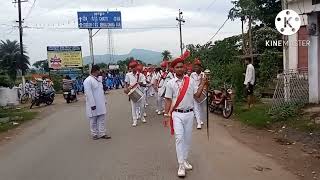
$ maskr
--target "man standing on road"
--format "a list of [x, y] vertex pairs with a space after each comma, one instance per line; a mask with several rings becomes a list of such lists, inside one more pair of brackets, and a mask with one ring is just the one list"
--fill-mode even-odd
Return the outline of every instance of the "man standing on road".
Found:
[[175, 71], [176, 75], [173, 79], [168, 82], [166, 87], [165, 102], [165, 122], [166, 126], [170, 121], [171, 130], [171, 134], [175, 133], [176, 145], [176, 152], [179, 165], [178, 174], [179, 177], [184, 177], [186, 174], [185, 170], [192, 170], [192, 165], [188, 161], [188, 155], [191, 143], [191, 140], [194, 115], [193, 111], [194, 109], [194, 98], [199, 98], [204, 88], [207, 83], [207, 79], [201, 79], [200, 87], [197, 87], [194, 80], [188, 76], [184, 75], [185, 71], [183, 64], [184, 59], [188, 57], [189, 51], [184, 55], [174, 60], [171, 64]]
[[247, 58], [245, 61], [245, 63], [247, 66], [245, 77], [244, 86], [245, 84], [246, 88], [247, 101], [248, 107], [250, 110], [252, 103], [253, 105], [253, 94], [255, 79], [255, 71], [254, 66], [253, 66], [250, 58]]
[[106, 99], [104, 93], [102, 81], [102, 78], [98, 76], [100, 76], [100, 67], [97, 65], [93, 65], [91, 71], [91, 75], [85, 79], [84, 84], [84, 88], [86, 99], [86, 112], [88, 117], [90, 121], [90, 126], [92, 137], [95, 141], [96, 140], [100, 138], [105, 139], [110, 139], [111, 137], [106, 134], [105, 120], [106, 116]]

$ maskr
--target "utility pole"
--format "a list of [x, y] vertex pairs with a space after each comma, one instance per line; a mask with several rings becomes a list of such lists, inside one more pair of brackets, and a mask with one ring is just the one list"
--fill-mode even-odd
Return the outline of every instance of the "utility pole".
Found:
[[184, 47], [182, 38], [182, 23], [185, 23], [185, 19], [184, 21], [182, 14], [184, 13], [179, 9], [179, 17], [176, 17], [176, 21], [177, 20], [179, 24], [180, 38], [180, 42], [181, 56], [183, 55], [183, 51]]
[[254, 60], [253, 56], [253, 52], [252, 37], [252, 17], [250, 14], [249, 19], [249, 34], [248, 32], [249, 36], [249, 50], [251, 61], [252, 65], [253, 64], [253, 60]]
[[[22, 25], [23, 21], [22, 19], [21, 4], [23, 2], [28, 2], [27, 0], [23, 1], [19, 0], [16, 0], [12, 3], [18, 3], [18, 15], [19, 21], [18, 19], [19, 27], [18, 25], [19, 31], [19, 36], [20, 52], [20, 58], [23, 58], [24, 54], [23, 47], [23, 29]], [[24, 74], [25, 76], [24, 72], [25, 74], [24, 70], [20, 70], [22, 71], [22, 91], [24, 94], [25, 88], [24, 90], [25, 84], [25, 79]]]
[[243, 40], [242, 44], [243, 43], [242, 47], [243, 53], [243, 55], [247, 55], [247, 48], [246, 50], [247, 46], [244, 33], [244, 26], [245, 16], [243, 16], [241, 17], [242, 27], [242, 42]]
[[94, 61], [93, 46], [93, 42], [92, 37], [93, 39], [92, 30], [93, 29], [88, 29], [89, 33], [89, 41], [90, 51], [91, 63], [93, 64], [89, 65], [89, 75], [91, 72], [91, 68], [94, 64], [95, 62]]

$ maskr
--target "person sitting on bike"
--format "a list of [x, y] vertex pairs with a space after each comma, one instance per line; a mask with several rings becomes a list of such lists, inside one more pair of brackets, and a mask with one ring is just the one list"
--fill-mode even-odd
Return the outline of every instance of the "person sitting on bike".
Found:
[[63, 91], [66, 92], [71, 91], [71, 95], [75, 95], [76, 97], [75, 84], [69, 75], [66, 75], [64, 79], [63, 80]]

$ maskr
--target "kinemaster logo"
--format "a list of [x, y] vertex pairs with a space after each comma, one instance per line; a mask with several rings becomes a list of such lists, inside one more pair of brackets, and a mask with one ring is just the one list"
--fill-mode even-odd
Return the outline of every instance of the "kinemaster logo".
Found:
[[[287, 9], [285, 10], [284, 10], [279, 13], [278, 14], [275, 19], [275, 24], [276, 28], [282, 35], [287, 36], [291, 36], [296, 34], [299, 30], [301, 26], [301, 19], [298, 13], [292, 10], [288, 9]], [[291, 46], [295, 46], [295, 47], [299, 46], [303, 47], [306, 46], [310, 46], [310, 41], [308, 40], [297, 40], [297, 38], [288, 38], [291, 40], [282, 40], [284, 39], [278, 40], [266, 40], [265, 45], [268, 47], [274, 47]]]

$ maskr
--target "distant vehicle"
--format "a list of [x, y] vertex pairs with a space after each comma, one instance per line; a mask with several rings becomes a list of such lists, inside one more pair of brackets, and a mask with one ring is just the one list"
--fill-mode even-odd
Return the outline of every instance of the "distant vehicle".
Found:
[[39, 104], [44, 104], [51, 105], [53, 103], [55, 96], [55, 92], [51, 90], [49, 91], [44, 91], [36, 94], [36, 95], [32, 100], [30, 108], [31, 110], [34, 105], [39, 106], [41, 105]]

